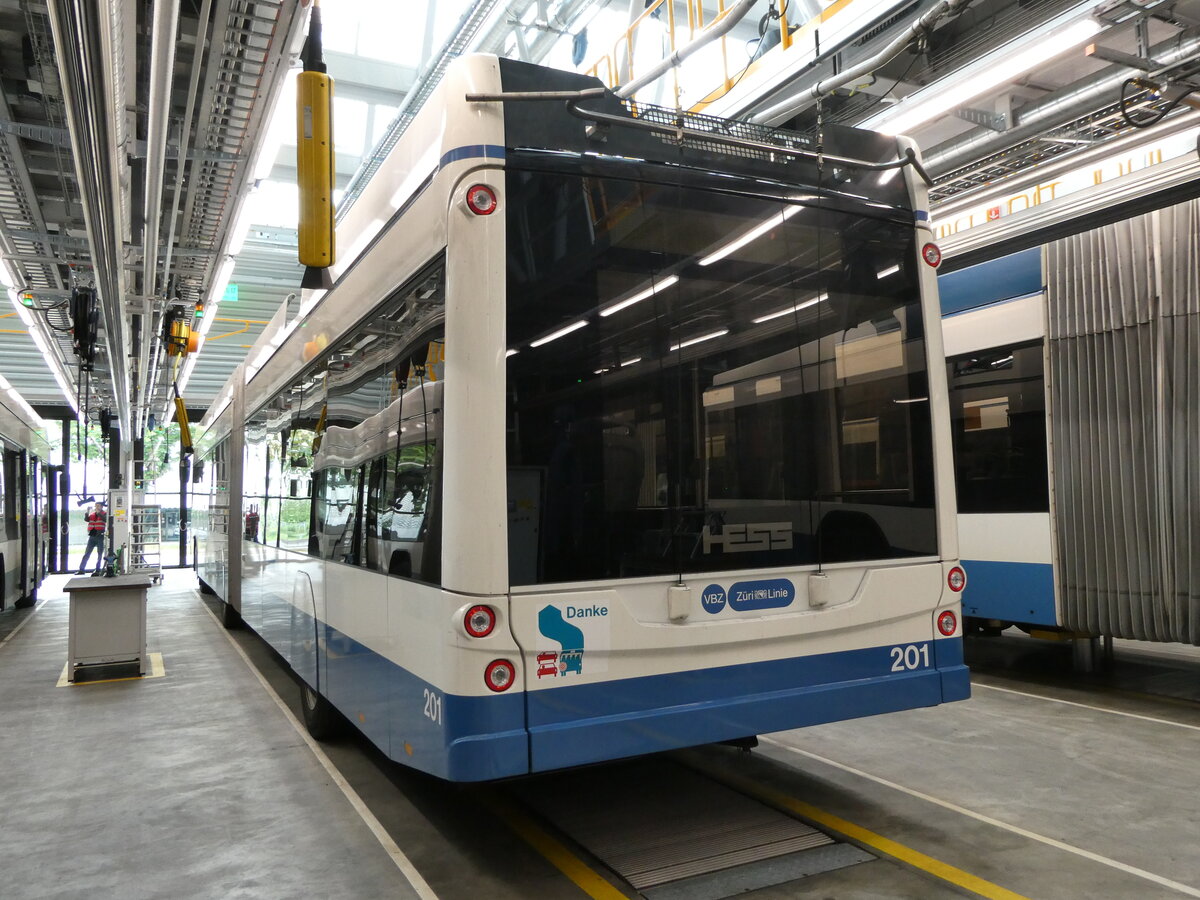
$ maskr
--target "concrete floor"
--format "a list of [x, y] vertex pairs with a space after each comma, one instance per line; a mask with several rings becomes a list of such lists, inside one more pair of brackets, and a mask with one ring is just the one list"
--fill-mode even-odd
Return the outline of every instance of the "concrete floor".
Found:
[[[66, 653], [67, 607], [60, 577], [47, 582], [39, 611], [0, 612], [0, 639], [21, 628], [0, 650], [0, 840], [5, 848], [0, 896], [8, 898], [140, 897], [418, 897], [402, 869], [411, 864], [427, 898], [582, 898], [591, 872], [591, 896], [637, 896], [545, 822], [524, 823], [506, 811], [520, 792], [507, 785], [459, 788], [392, 765], [354, 733], [319, 750], [366, 809], [364, 820], [242, 656], [295, 714], [298, 688], [275, 655], [248, 631], [226, 633], [214, 620], [190, 572], [168, 572], [165, 585], [151, 590], [148, 649], [163, 653], [164, 678], [56, 688]], [[1061, 670], [1064, 648], [1001, 638], [973, 643], [967, 653], [980, 662], [971, 701], [767, 736], [753, 753], [711, 746], [668, 757], [771, 799], [803, 814], [841, 823], [876, 860], [739, 895], [750, 898], [928, 898], [974, 896], [1060, 898], [1200, 897], [1200, 805], [1194, 797], [1200, 754], [1200, 705], [1187, 696], [1146, 697], [1146, 685], [1200, 684], [1200, 657], [1192, 647], [1151, 654], [1119, 647], [1116, 674], [1083, 680]], [[397, 850], [389, 853], [369, 823]]]
[[40, 593], [47, 601], [0, 651], [0, 781], [3, 878], [0, 894], [6, 898], [147, 897], [338, 897], [350, 883], [361, 885], [362, 896], [411, 897], [394, 864], [233, 649], [181, 573], [150, 593], [147, 649], [162, 653], [166, 674], [162, 678], [56, 687], [66, 659], [68, 607], [60, 576], [49, 580]]

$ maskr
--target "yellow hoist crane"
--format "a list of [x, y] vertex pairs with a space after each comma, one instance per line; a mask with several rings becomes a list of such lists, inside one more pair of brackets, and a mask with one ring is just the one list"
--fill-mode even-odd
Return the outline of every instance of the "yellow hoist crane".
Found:
[[[304, 70], [297, 78], [297, 179], [299, 191], [299, 210], [298, 232], [299, 262], [312, 270], [325, 270], [335, 262], [335, 228], [333, 198], [335, 164], [332, 122], [333, 81], [327, 73], [322, 54], [322, 33], [320, 1], [314, 0], [307, 37], [301, 54]], [[305, 281], [321, 279], [323, 272], [306, 272]]]

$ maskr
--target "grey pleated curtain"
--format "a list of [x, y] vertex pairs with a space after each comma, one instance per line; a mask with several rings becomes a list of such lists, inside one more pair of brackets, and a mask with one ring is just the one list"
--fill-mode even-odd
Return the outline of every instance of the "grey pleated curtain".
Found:
[[1150, 214], [1061, 240], [1046, 247], [1052, 477], [1063, 625], [1077, 630], [1145, 640], [1200, 642], [1200, 550], [1200, 480], [1196, 472], [1200, 438], [1200, 203], [1191, 202], [1161, 211], [1157, 233]]

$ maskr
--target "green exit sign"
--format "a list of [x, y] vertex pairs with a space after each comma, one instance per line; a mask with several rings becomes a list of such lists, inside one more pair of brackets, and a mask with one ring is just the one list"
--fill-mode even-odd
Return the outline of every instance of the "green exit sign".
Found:
[[222, 303], [237, 302], [239, 298], [238, 284], [234, 283], [230, 283], [226, 287], [221, 301]]

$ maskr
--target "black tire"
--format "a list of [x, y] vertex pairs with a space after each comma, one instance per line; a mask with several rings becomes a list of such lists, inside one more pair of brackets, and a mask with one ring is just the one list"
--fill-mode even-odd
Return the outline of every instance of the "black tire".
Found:
[[318, 741], [325, 741], [340, 734], [342, 720], [334, 707], [322, 696], [306, 684], [301, 684], [301, 707], [305, 725], [310, 735]]
[[242, 624], [242, 619], [239, 612], [235, 609], [229, 603], [225, 602], [222, 606], [221, 622], [227, 630], [233, 630], [239, 628]]
[[198, 578], [199, 590], [201, 594], [211, 596], [216, 594], [215, 590], [211, 587], [202, 579]]

